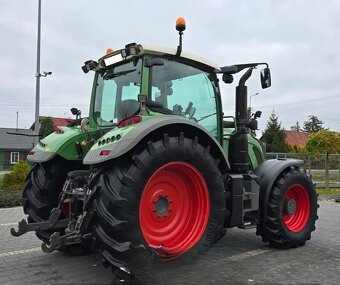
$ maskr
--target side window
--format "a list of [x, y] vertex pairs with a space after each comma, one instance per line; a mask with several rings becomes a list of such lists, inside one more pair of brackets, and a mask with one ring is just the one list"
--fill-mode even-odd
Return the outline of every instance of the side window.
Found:
[[163, 104], [164, 107], [169, 109], [174, 112], [174, 114], [187, 117], [197, 122], [204, 127], [215, 136], [217, 136], [217, 122], [216, 107], [215, 92], [213, 84], [209, 78], [209, 74], [196, 68], [178, 62], [167, 60], [163, 66], [154, 66], [152, 69], [152, 87], [151, 91], [152, 100]]
[[112, 80], [105, 80], [104, 83], [103, 93], [101, 105], [101, 119], [107, 122], [109, 122], [113, 120], [116, 103], [116, 100], [117, 86], [116, 82]]

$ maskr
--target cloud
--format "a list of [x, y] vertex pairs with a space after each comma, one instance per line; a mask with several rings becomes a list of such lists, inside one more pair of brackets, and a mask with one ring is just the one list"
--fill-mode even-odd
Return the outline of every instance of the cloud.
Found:
[[[311, 1], [303, 0], [278, 2], [257, 0], [247, 1], [216, 0], [186, 1], [174, 0], [170, 3], [149, 0], [143, 1], [90, 1], [75, 0], [71, 1], [42, 1], [42, 24], [41, 69], [54, 72], [51, 76], [41, 79], [41, 114], [46, 115], [70, 116], [69, 107], [80, 107], [85, 111], [89, 103], [92, 85], [93, 74], [84, 75], [80, 69], [84, 60], [100, 58], [108, 47], [119, 48], [130, 42], [157, 44], [162, 46], [177, 47], [178, 37], [173, 25], [177, 16], [184, 16], [187, 21], [187, 28], [183, 38], [184, 49], [217, 62], [220, 66], [243, 62], [264, 61], [269, 62], [272, 73], [272, 88], [264, 90], [260, 88], [259, 75], [255, 73], [248, 83], [249, 94], [261, 93], [252, 99], [252, 106], [264, 109], [259, 127], [263, 128], [272, 110], [275, 109], [283, 125], [288, 128], [297, 121], [303, 122], [308, 115], [315, 114], [331, 128], [340, 131], [340, 123], [337, 117], [339, 101], [340, 82], [338, 78], [340, 73], [339, 43], [340, 33], [340, 3], [336, 1]], [[20, 1], [14, 0], [0, 2], [0, 29], [2, 37], [0, 44], [2, 55], [0, 59], [0, 109], [1, 127], [14, 127], [17, 109], [20, 116], [19, 127], [29, 127], [34, 119], [37, 23], [37, 1]], [[231, 115], [234, 111], [234, 86], [226, 86], [221, 82], [224, 111]], [[239, 81], [237, 75], [234, 82]]]

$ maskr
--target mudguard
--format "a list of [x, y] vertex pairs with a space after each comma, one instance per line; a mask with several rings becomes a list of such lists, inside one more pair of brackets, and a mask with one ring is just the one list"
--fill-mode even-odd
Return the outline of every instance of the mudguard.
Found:
[[216, 149], [219, 153], [219, 157], [224, 160], [227, 166], [229, 167], [228, 159], [219, 143], [213, 136], [197, 123], [191, 120], [178, 116], [169, 115], [165, 116], [158, 116], [150, 117], [146, 120], [134, 125], [129, 126], [121, 129], [117, 128], [113, 129], [100, 138], [97, 142], [86, 155], [83, 161], [84, 164], [96, 164], [117, 158], [131, 150], [134, 147], [145, 137], [153, 132], [165, 127], [174, 127], [179, 130], [181, 126], [191, 127], [193, 133], [200, 134], [211, 147]]
[[303, 164], [303, 160], [293, 159], [269, 159], [260, 164], [255, 170], [254, 173], [258, 176], [257, 181], [260, 186], [260, 216], [262, 220], [267, 216], [267, 208], [266, 206], [268, 202], [271, 189], [276, 179], [280, 174], [283, 170], [291, 166], [299, 166]]
[[85, 142], [85, 138], [86, 134], [79, 128], [73, 127], [60, 127], [61, 133], [53, 133], [48, 136], [39, 142], [30, 152], [27, 157], [28, 160], [32, 162], [45, 162], [49, 160], [58, 155], [68, 160], [81, 160], [87, 151], [87, 147]]

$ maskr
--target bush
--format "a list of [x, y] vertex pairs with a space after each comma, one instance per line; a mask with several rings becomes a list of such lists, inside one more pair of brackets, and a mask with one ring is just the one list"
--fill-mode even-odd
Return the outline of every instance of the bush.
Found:
[[8, 207], [21, 206], [22, 204], [23, 199], [22, 196], [22, 191], [20, 190], [7, 190], [1, 189], [0, 192], [0, 208]]
[[25, 183], [26, 176], [27, 176], [30, 170], [31, 166], [25, 161], [19, 161], [19, 163], [15, 165], [12, 172], [4, 175], [2, 182], [1, 188], [3, 189], [10, 190], [23, 190]]

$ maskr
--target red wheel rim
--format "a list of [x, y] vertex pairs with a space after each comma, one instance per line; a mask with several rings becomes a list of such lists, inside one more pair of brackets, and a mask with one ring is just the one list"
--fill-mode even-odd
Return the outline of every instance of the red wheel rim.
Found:
[[209, 192], [205, 180], [199, 171], [194, 167], [187, 163], [178, 161], [166, 164], [157, 170], [148, 181], [142, 194], [139, 211], [139, 218], [142, 234], [148, 245], [156, 250], [163, 256], [176, 256], [182, 254], [192, 248], [200, 239], [205, 231], [209, 219], [210, 205]]
[[283, 220], [286, 227], [292, 232], [298, 232], [302, 230], [306, 225], [308, 221], [310, 214], [310, 199], [307, 190], [303, 185], [295, 184], [290, 187], [286, 193], [284, 199]]

